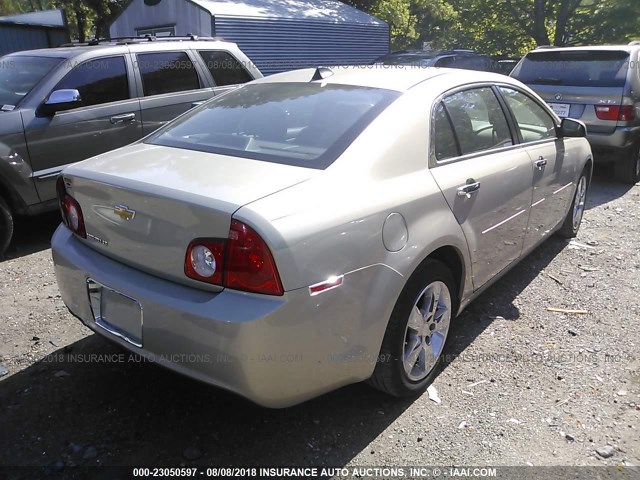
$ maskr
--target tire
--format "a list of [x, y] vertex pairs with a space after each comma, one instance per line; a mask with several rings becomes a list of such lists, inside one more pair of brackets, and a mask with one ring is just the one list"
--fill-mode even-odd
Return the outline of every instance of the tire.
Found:
[[560, 229], [557, 233], [560, 237], [568, 239], [576, 237], [580, 227], [585, 208], [589, 181], [589, 172], [586, 167], [579, 177], [571, 206]]
[[[400, 295], [392, 312], [382, 344], [379, 359], [369, 384], [385, 393], [398, 397], [408, 397], [420, 395], [439, 373], [443, 358], [442, 354], [451, 322], [457, 310], [458, 300], [456, 295], [455, 282], [449, 269], [441, 262], [434, 260], [427, 260], [410, 278]], [[439, 292], [439, 300], [434, 314], [433, 303], [434, 295]], [[410, 360], [405, 364], [404, 359], [415, 357], [415, 362]]]
[[13, 233], [14, 225], [13, 217], [10, 209], [4, 199], [0, 197], [0, 258], [2, 258], [11, 241]]
[[615, 169], [614, 173], [615, 179], [621, 182], [629, 184], [634, 184], [640, 181], [640, 140], [635, 145], [628, 150], [623, 158], [615, 162]]

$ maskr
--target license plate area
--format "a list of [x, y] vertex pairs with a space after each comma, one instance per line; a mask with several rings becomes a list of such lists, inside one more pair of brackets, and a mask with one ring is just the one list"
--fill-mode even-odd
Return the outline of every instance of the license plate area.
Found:
[[570, 106], [570, 104], [562, 103], [549, 103], [549, 105], [556, 114], [561, 118], [565, 118], [569, 116]]
[[97, 326], [137, 347], [142, 348], [142, 333], [143, 317], [141, 304], [136, 300], [101, 284], [89, 278], [87, 284], [89, 299], [94, 320]]

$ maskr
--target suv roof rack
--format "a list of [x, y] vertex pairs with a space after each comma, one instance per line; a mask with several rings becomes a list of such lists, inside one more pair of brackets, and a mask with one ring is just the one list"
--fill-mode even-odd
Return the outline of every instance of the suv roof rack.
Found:
[[225, 41], [219, 37], [202, 37], [192, 34], [188, 34], [184, 36], [175, 36], [159, 37], [152, 35], [115, 37], [110, 39], [104, 38], [95, 38], [83, 43], [69, 43], [61, 45], [62, 47], [81, 46], [94, 46], [107, 44], [118, 45], [136, 44], [148, 42], [186, 41]]

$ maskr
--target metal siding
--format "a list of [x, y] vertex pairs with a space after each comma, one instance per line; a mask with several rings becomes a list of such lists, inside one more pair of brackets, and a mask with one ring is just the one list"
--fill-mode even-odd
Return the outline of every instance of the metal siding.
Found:
[[215, 34], [228, 41], [235, 42], [265, 75], [301, 68], [314, 67], [322, 65], [351, 65], [366, 64], [389, 52], [389, 25], [364, 24], [334, 23], [292, 19], [280, 19], [215, 16]]
[[112, 38], [137, 35], [137, 29], [171, 25], [175, 25], [176, 35], [185, 35], [189, 33], [201, 36], [210, 36], [212, 32], [209, 12], [186, 0], [165, 0], [154, 6], [146, 6], [142, 0], [134, 0], [110, 26], [109, 33]]
[[49, 46], [47, 35], [47, 30], [40, 27], [19, 26], [8, 24], [4, 24], [0, 23], [0, 55], [4, 55], [12, 52], [35, 49], [50, 47]]

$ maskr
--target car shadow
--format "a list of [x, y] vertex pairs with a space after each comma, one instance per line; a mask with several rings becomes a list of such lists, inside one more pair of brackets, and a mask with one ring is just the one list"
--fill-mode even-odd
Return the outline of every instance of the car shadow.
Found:
[[604, 164], [596, 164], [594, 170], [591, 184], [588, 191], [586, 208], [587, 210], [610, 202], [624, 196], [634, 185], [620, 182], [614, 179], [613, 172], [613, 163], [606, 163]]
[[0, 261], [12, 260], [45, 250], [51, 247], [51, 237], [61, 221], [59, 211], [54, 211], [35, 216], [24, 217], [20, 216], [16, 217], [14, 227], [14, 235], [11, 243], [5, 253], [4, 257], [0, 257]]
[[464, 353], [466, 349], [498, 316], [508, 321], [519, 321], [521, 312], [513, 302], [523, 290], [550, 264], [552, 260], [566, 248], [568, 244], [566, 240], [556, 237], [551, 237], [522, 260], [499, 280], [485, 291], [462, 312], [452, 325], [446, 346], [445, 355], [448, 361], [454, 360]]
[[[343, 465], [360, 452], [412, 404], [412, 400], [393, 399], [362, 384], [349, 386], [297, 406], [279, 410], [262, 408], [232, 394], [183, 377], [160, 367], [143, 361], [97, 335], [93, 334], [53, 353], [44, 359], [0, 382], [0, 407], [3, 412], [3, 433], [0, 440], [0, 465], [27, 465], [50, 466], [61, 461], [66, 465], [240, 465], [245, 466], [286, 465]], [[87, 449], [95, 449], [95, 457], [84, 459]]]

